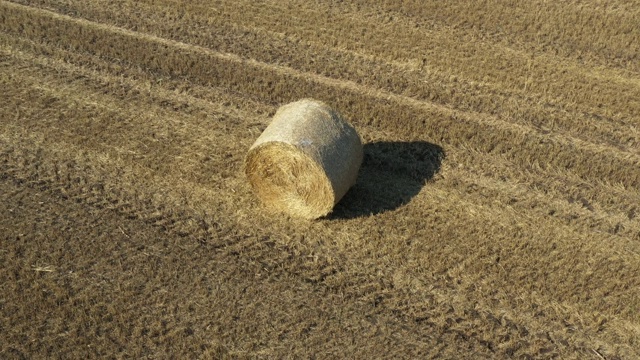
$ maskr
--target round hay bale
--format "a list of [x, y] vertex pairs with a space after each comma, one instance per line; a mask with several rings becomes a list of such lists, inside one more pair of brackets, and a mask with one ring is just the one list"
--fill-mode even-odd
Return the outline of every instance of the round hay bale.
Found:
[[355, 129], [350, 125], [331, 107], [319, 101], [307, 99], [280, 106], [269, 125], [251, 147], [245, 160], [245, 171], [253, 190], [267, 207], [299, 217], [310, 219], [315, 219], [329, 214], [350, 187], [355, 184], [363, 156], [362, 142]]

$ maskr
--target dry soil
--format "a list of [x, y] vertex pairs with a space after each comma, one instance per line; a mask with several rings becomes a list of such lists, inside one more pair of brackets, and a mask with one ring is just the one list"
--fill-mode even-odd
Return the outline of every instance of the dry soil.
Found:
[[[640, 353], [640, 7], [636, 1], [417, 1], [240, 0], [234, 1], [156, 0], [0, 0], [0, 357], [5, 359], [66, 358], [264, 358], [639, 359]], [[329, 217], [310, 222], [267, 212], [252, 193], [243, 174], [244, 155], [280, 105], [310, 96], [336, 107], [357, 129], [365, 142], [365, 157], [358, 181]]]

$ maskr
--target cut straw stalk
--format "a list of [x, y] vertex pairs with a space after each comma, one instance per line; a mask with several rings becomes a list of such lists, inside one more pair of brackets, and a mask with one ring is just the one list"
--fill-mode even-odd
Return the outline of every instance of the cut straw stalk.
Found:
[[298, 217], [315, 219], [329, 214], [337, 203], [355, 183], [363, 156], [362, 144], [358, 133], [335, 110], [320, 101], [305, 99], [280, 107], [269, 125], [248, 151], [245, 163], [245, 171], [251, 185], [258, 196], [267, 207]]

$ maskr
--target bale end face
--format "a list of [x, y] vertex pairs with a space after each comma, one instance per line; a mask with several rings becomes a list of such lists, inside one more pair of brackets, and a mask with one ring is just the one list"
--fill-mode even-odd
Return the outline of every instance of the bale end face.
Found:
[[287, 143], [271, 142], [254, 149], [248, 154], [246, 162], [246, 173], [250, 183], [258, 196], [267, 207], [296, 216], [309, 219], [314, 219], [327, 215], [332, 209], [334, 205], [334, 195], [324, 171], [311, 159], [295, 147]]

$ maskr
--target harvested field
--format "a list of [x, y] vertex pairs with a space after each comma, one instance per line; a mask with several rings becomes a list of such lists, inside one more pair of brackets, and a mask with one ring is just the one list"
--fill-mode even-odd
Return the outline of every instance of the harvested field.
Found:
[[[260, 1], [128, 0], [0, 0], [0, 345], [0, 358], [482, 358], [640, 359], [640, 26], [640, 9], [635, 1], [462, 1], [449, 5], [441, 2], [264, 0]], [[327, 218], [311, 222], [266, 212], [244, 178], [244, 156], [280, 105], [304, 98], [315, 98], [335, 107], [355, 126], [364, 143], [364, 158], [357, 182]]]

